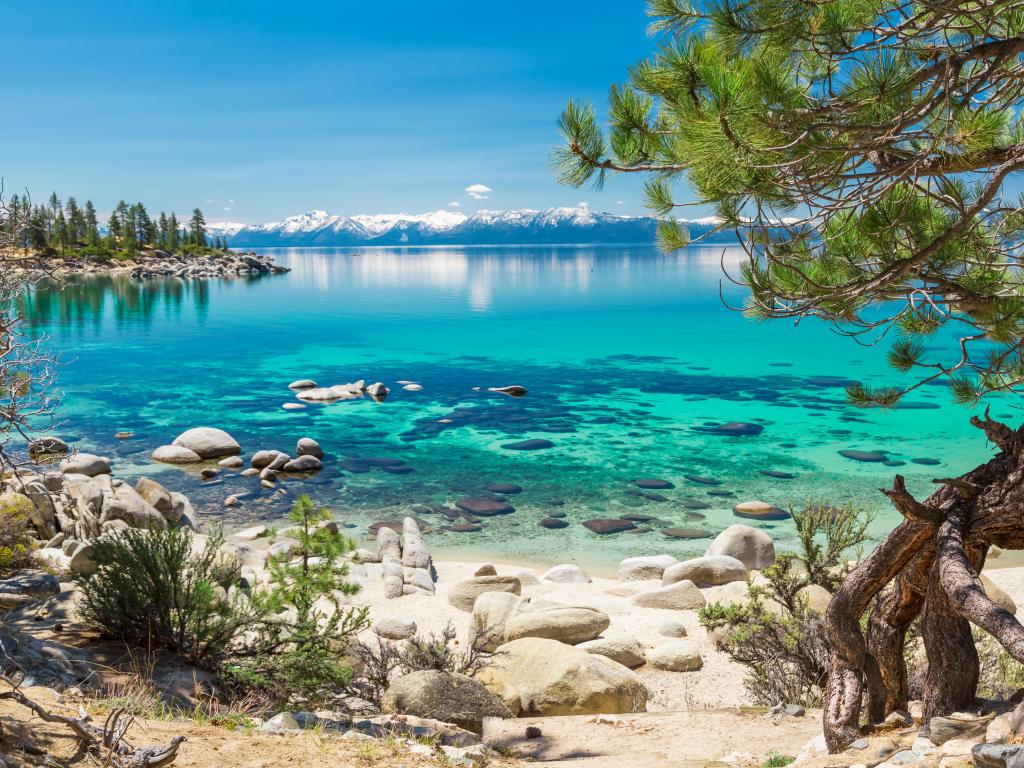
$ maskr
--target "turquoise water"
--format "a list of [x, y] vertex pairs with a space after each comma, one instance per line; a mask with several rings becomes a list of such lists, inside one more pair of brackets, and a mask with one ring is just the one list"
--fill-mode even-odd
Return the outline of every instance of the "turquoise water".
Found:
[[[493, 482], [519, 484], [524, 492], [507, 497], [515, 513], [482, 519], [480, 531], [452, 532], [444, 515], [425, 513], [434, 547], [451, 554], [544, 562], [573, 560], [606, 565], [632, 553], [701, 553], [708, 541], [669, 539], [659, 531], [666, 525], [716, 532], [737, 521], [730, 508], [753, 498], [781, 506], [818, 500], [834, 505], [852, 503], [880, 514], [872, 530], [882, 536], [898, 517], [878, 491], [899, 471], [922, 497], [932, 490], [931, 478], [960, 474], [992, 455], [981, 434], [968, 425], [969, 410], [950, 404], [944, 387], [924, 387], [898, 411], [858, 410], [844, 404], [843, 384], [851, 380], [896, 383], [900, 377], [884, 364], [884, 349], [862, 347], [813, 324], [754, 323], [722, 303], [742, 304], [742, 290], [723, 280], [722, 265], [735, 266], [742, 255], [718, 247], [694, 248], [670, 257], [647, 248], [271, 250], [293, 272], [255, 280], [195, 281], [86, 277], [60, 292], [42, 285], [25, 301], [26, 315], [63, 357], [59, 383], [64, 392], [59, 431], [80, 449], [112, 456], [119, 476], [150, 475], [190, 495], [204, 519], [231, 527], [284, 516], [289, 500], [260, 491], [257, 481], [229, 473], [203, 484], [195, 472], [149, 462], [148, 453], [192, 425], [219, 426], [236, 436], [247, 454], [264, 447], [291, 450], [299, 436], [315, 437], [330, 456], [317, 477], [284, 483], [290, 495], [307, 491], [331, 507], [361, 536], [373, 521], [401, 519], [416, 504], [447, 504], [482, 493]], [[385, 382], [393, 391], [381, 405], [367, 399], [286, 411], [280, 406], [296, 400], [286, 384], [304, 377], [328, 386], [362, 379]], [[659, 519], [640, 531], [600, 537], [581, 526], [582, 520], [647, 514]], [[350, 471], [353, 456], [398, 459], [414, 470], [406, 474]], [[634, 478], [665, 478], [674, 484], [661, 501], [636, 494]], [[764, 428], [757, 436], [731, 437], [712, 433], [714, 424], [744, 422]], [[893, 466], [852, 461], [838, 450], [886, 451]], [[514, 452], [501, 446], [529, 438], [551, 440], [553, 448]], [[760, 523], [783, 543], [792, 539], [789, 521]], [[522, 399], [485, 391], [511, 383], [529, 389]], [[552, 512], [569, 524], [563, 529], [544, 529], [537, 522]], [[224, 496], [248, 490], [240, 508], [224, 511]], [[1006, 399], [993, 410], [1017, 422]], [[403, 391], [401, 380], [420, 383], [422, 391]], [[714, 486], [688, 480], [687, 476], [712, 477]], [[765, 476], [762, 470], [795, 475], [790, 479]], [[134, 432], [132, 440], [114, 439], [117, 431]]]

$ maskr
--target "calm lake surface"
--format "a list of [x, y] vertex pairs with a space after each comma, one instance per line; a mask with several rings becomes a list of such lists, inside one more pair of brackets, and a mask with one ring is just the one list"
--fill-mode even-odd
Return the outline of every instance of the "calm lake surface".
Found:
[[[267, 251], [293, 272], [254, 280], [196, 281], [85, 277], [61, 291], [42, 285], [24, 300], [27, 317], [61, 354], [60, 387], [65, 393], [58, 431], [81, 449], [112, 457], [118, 477], [149, 475], [190, 496], [205, 523], [222, 521], [227, 528], [283, 517], [295, 493], [307, 492], [330, 507], [361, 537], [373, 521], [402, 519], [417, 504], [448, 504], [468, 496], [480, 497], [489, 483], [518, 483], [524, 492], [507, 497], [515, 513], [483, 519], [480, 532], [452, 532], [444, 515], [419, 513], [433, 528], [431, 546], [448, 554], [508, 560], [608, 565], [629, 554], [701, 554], [709, 541], [669, 539], [658, 530], [667, 525], [717, 532], [737, 521], [731, 506], [754, 498], [782, 506], [816, 500], [877, 511], [874, 533], [882, 536], [899, 517], [879, 492], [900, 471], [921, 498], [932, 490], [931, 478], [960, 474], [992, 455], [981, 433], [968, 425], [970, 410], [951, 404], [945, 387], [924, 386], [899, 411], [858, 410], [843, 403], [847, 381], [899, 383], [880, 348], [865, 348], [813, 324], [755, 323], [722, 305], [722, 263], [735, 266], [742, 255], [719, 247], [693, 248], [671, 257], [645, 247], [486, 249], [300, 249]], [[195, 472], [150, 462], [149, 453], [187, 428], [201, 425], [222, 427], [238, 438], [246, 455], [262, 447], [293, 451], [298, 437], [313, 436], [330, 455], [317, 477], [283, 483], [288, 498], [259, 490], [258, 480], [229, 473], [203, 484]], [[327, 386], [362, 379], [385, 382], [393, 391], [385, 402], [351, 401], [287, 411], [281, 404], [296, 401], [287, 383], [305, 377]], [[647, 530], [600, 537], [581, 526], [583, 520], [637, 514], [658, 518]], [[366, 457], [398, 459], [413, 469], [406, 474], [348, 470]], [[764, 427], [755, 437], [715, 435], [713, 426], [742, 421]], [[631, 483], [636, 478], [665, 478], [676, 486], [648, 498]], [[891, 465], [853, 461], [838, 454], [847, 449], [887, 452]], [[553, 448], [515, 452], [501, 446], [530, 438], [551, 440]], [[792, 541], [790, 521], [759, 523], [779, 541]], [[485, 390], [513, 383], [528, 387], [528, 397], [515, 399]], [[542, 528], [538, 521], [553, 512], [569, 524], [560, 530]], [[992, 412], [1016, 422], [1020, 413], [1003, 399]], [[741, 306], [742, 290], [725, 283], [725, 300]], [[249, 492], [237, 509], [223, 510], [224, 497]], [[399, 380], [418, 382], [422, 391], [404, 391]], [[121, 430], [136, 433], [130, 441], [112, 437]], [[762, 470], [796, 475], [789, 479], [766, 476]]]

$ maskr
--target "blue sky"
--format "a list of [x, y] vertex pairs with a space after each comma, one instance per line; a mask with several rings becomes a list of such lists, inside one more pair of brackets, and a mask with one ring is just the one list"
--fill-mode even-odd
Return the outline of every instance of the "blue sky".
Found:
[[[51, 0], [43, 5], [13, 4], [6, 10], [0, 39], [5, 61], [3, 117], [0, 121], [0, 170], [8, 191], [27, 188], [37, 200], [51, 192], [91, 199], [105, 212], [120, 198], [143, 201], [154, 210], [203, 207], [209, 220], [267, 221], [313, 208], [346, 214], [437, 210], [457, 201], [462, 211], [576, 204], [584, 199], [595, 209], [642, 213], [639, 178], [612, 178], [602, 192], [559, 187], [548, 165], [558, 112], [570, 96], [604, 103], [608, 85], [625, 79], [627, 68], [651, 50], [642, 0], [520, 0], [514, 3], [396, 0], [389, 2], [134, 0], [112, 3]], [[464, 190], [480, 184], [493, 190], [477, 200]]]

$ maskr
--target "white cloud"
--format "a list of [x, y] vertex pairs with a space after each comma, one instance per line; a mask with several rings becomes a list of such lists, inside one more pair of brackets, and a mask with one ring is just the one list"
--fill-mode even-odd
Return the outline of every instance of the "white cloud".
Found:
[[454, 201], [449, 202], [448, 207], [452, 208], [456, 208], [461, 207], [461, 203], [456, 200], [452, 200]]
[[493, 191], [491, 188], [483, 184], [476, 183], [478, 184], [473, 184], [464, 189], [465, 191], [471, 198], [479, 200], [484, 199], [488, 199], [487, 195]]
[[583, 208], [588, 208], [589, 206], [588, 202], [586, 201], [582, 201], [578, 203], [578, 207]]
[[620, 200], [615, 204], [619, 205], [623, 205], [625, 204], [624, 201]]
[[227, 206], [222, 209], [225, 211], [229, 211], [233, 209], [229, 206]]

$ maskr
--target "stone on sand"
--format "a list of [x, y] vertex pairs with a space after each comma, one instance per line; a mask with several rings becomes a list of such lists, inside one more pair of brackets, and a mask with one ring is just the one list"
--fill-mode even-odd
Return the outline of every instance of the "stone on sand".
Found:
[[474, 604], [478, 596], [486, 592], [507, 592], [517, 595], [521, 594], [522, 586], [521, 581], [515, 576], [483, 576], [470, 579], [454, 585], [449, 594], [448, 600], [451, 605], [460, 610], [467, 612], [472, 612]]
[[582, 643], [577, 646], [580, 650], [584, 650], [589, 653], [601, 655], [611, 659], [631, 669], [641, 666], [646, 663], [644, 651], [641, 645], [634, 637], [627, 635], [620, 635], [612, 637], [596, 639]]
[[629, 598], [628, 603], [639, 607], [677, 610], [696, 610], [706, 605], [706, 598], [692, 581], [684, 580], [663, 587], [638, 593]]
[[500, 646], [492, 664], [479, 673], [479, 679], [504, 701], [514, 716], [546, 716], [625, 713], [645, 711], [648, 694], [646, 687], [637, 675], [622, 665], [603, 656], [589, 653], [553, 640], [537, 638], [523, 638]]
[[690, 643], [679, 641], [670, 641], [649, 650], [646, 655], [647, 663], [659, 670], [677, 672], [687, 672], [700, 670], [703, 666], [702, 658]]
[[666, 586], [682, 580], [688, 580], [699, 586], [714, 586], [736, 581], [741, 581], [747, 578], [748, 570], [742, 562], [733, 557], [722, 555], [705, 555], [705, 556], [685, 561], [669, 567], [663, 572], [662, 581]]
[[706, 555], [727, 555], [739, 560], [749, 570], [767, 568], [775, 562], [775, 548], [771, 537], [765, 532], [744, 524], [734, 524], [720, 533], [707, 549]]
[[652, 579], [661, 579], [665, 569], [680, 562], [675, 558], [669, 555], [657, 555], [626, 558], [619, 565], [617, 575], [618, 581], [640, 581]]
[[483, 719], [489, 717], [507, 718], [512, 717], [512, 713], [503, 701], [480, 682], [464, 675], [436, 670], [426, 670], [409, 673], [399, 678], [388, 688], [382, 702], [382, 711], [434, 719], [453, 724], [475, 733], [482, 733]]
[[557, 583], [574, 583], [578, 584], [589, 583], [592, 581], [589, 575], [581, 568], [574, 564], [561, 564], [553, 567], [546, 572], [542, 577], [543, 580]]

